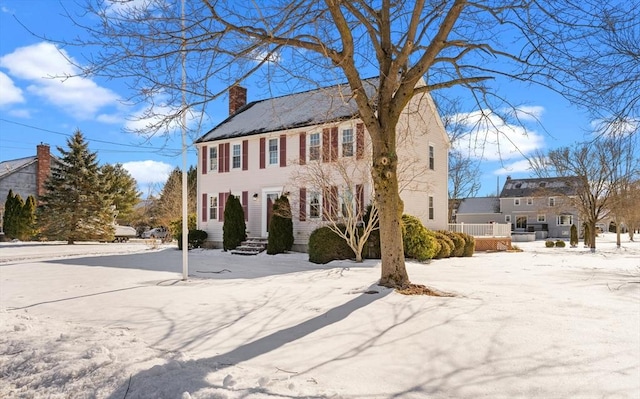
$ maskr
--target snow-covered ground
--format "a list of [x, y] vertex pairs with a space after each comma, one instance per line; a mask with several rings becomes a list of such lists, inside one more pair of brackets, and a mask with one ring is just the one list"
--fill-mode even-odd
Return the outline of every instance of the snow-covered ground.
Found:
[[307, 262], [306, 254], [239, 256], [215, 250], [194, 250], [189, 253], [189, 280], [181, 281], [182, 253], [169, 246], [154, 247], [142, 241], [123, 244], [65, 244], [0, 243], [0, 398], [225, 398], [640, 398], [640, 243], [623, 238], [622, 249], [615, 249], [614, 234], [599, 238], [595, 255], [584, 248], [544, 248], [544, 242], [518, 243], [524, 253], [480, 253], [471, 258], [442, 259], [428, 264], [406, 263], [412, 281], [458, 294], [452, 298], [402, 295], [375, 285], [380, 273], [380, 263], [341, 261], [319, 266]]

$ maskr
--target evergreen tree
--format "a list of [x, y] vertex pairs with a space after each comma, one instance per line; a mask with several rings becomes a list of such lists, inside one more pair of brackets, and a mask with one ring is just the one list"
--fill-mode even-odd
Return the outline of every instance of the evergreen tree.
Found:
[[291, 250], [294, 240], [292, 218], [290, 203], [287, 197], [283, 195], [277, 198], [273, 204], [273, 211], [269, 227], [269, 232], [267, 248], [267, 254], [274, 254], [283, 253]]
[[31, 194], [21, 208], [18, 226], [18, 238], [23, 241], [30, 240], [35, 236], [36, 232], [36, 218], [35, 214], [36, 210], [36, 202], [34, 197]]
[[5, 204], [3, 222], [3, 230], [6, 237], [11, 238], [17, 238], [18, 232], [18, 223], [22, 207], [23, 206], [21, 197], [17, 194], [14, 195], [13, 191], [10, 189], [6, 199]]
[[247, 238], [246, 233], [246, 226], [244, 218], [244, 212], [240, 201], [238, 197], [230, 194], [225, 204], [223, 230], [223, 247], [224, 251], [235, 249], [238, 246]]
[[114, 206], [117, 212], [117, 219], [120, 224], [130, 224], [130, 219], [132, 215], [134, 206], [140, 201], [141, 193], [137, 191], [137, 185], [136, 181], [122, 165], [119, 163], [114, 165], [106, 164], [100, 168], [101, 173], [105, 182], [105, 189], [110, 195]]
[[570, 232], [570, 246], [572, 247], [576, 247], [578, 243], [578, 235], [577, 228], [575, 224], [574, 223], [571, 227]]
[[112, 241], [114, 236], [113, 221], [113, 213], [110, 195], [105, 189], [105, 183], [100, 173], [96, 153], [89, 152], [88, 145], [81, 132], [77, 130], [72, 137], [67, 140], [68, 149], [57, 147], [61, 155], [60, 160], [52, 169], [50, 177], [45, 181], [45, 193], [41, 198], [42, 205], [38, 209], [38, 222], [43, 236], [50, 239], [57, 239], [66, 240], [68, 244], [72, 244], [76, 241], [89, 240]]

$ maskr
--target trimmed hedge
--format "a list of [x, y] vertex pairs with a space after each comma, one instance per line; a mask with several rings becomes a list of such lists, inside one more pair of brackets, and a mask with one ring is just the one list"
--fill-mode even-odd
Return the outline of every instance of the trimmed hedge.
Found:
[[425, 261], [433, 258], [440, 250], [440, 245], [434, 235], [429, 233], [429, 232], [416, 217], [404, 214], [402, 217], [402, 226], [405, 257], [413, 258], [419, 261]]
[[430, 232], [437, 240], [440, 245], [440, 249], [435, 256], [436, 259], [440, 259], [447, 258], [451, 256], [455, 248], [455, 244], [448, 236], [444, 234], [440, 231]]
[[475, 251], [475, 238], [471, 235], [464, 233], [458, 233], [465, 241], [465, 245], [463, 255], [463, 257], [472, 257]]
[[555, 247], [562, 248], [564, 248], [566, 245], [564, 241], [562, 240], [557, 240], [555, 243]]
[[[318, 264], [325, 264], [334, 260], [353, 259], [355, 255], [352, 249], [348, 246], [347, 242], [328, 227], [324, 226], [317, 229], [312, 232], [309, 238], [308, 252], [310, 262]], [[344, 232], [345, 226], [339, 226]]]
[[278, 197], [273, 204], [273, 212], [269, 226], [269, 232], [267, 248], [267, 254], [273, 255], [280, 253], [284, 253], [291, 250], [294, 242], [293, 228], [290, 203], [287, 197], [283, 195]]
[[[195, 229], [189, 230], [188, 235], [188, 241], [189, 249], [194, 248], [200, 248], [206, 240], [209, 234], [206, 231]], [[177, 241], [179, 250], [182, 250], [183, 246], [182, 245], [182, 234], [180, 231], [176, 236]]]
[[545, 243], [545, 247], [550, 248], [554, 247], [555, 245], [555, 243], [551, 240], [546, 240]]
[[460, 235], [462, 234], [446, 230], [441, 230], [440, 232], [447, 236], [447, 237], [451, 239], [454, 245], [454, 248], [451, 254], [452, 257], [462, 257], [464, 253], [465, 246], [466, 240]]

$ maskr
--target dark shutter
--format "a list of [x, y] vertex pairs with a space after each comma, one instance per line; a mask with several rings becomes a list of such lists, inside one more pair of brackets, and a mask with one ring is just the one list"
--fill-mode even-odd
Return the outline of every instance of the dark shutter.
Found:
[[299, 136], [300, 145], [299, 150], [299, 164], [301, 165], [305, 165], [306, 163], [306, 133], [302, 132]]
[[207, 214], [208, 208], [207, 199], [207, 195], [208, 194], [204, 193], [202, 195], [202, 203], [201, 207], [202, 213], [202, 222], [206, 222], [207, 220]]
[[207, 174], [208, 167], [207, 162], [207, 146], [203, 146], [202, 149], [202, 175]]
[[242, 205], [244, 213], [244, 217], [245, 221], [248, 221], [248, 191], [243, 191], [242, 194]]
[[300, 194], [299, 192], [300, 197], [299, 199], [300, 205], [299, 221], [305, 221], [306, 219], [306, 188], [300, 188]]
[[332, 161], [336, 161], [338, 157], [338, 127], [333, 127], [331, 130], [331, 145], [330, 160]]
[[280, 146], [279, 150], [280, 154], [280, 158], [279, 163], [280, 161], [280, 167], [286, 167], [286, 135], [281, 135], [280, 138]]
[[230, 143], [227, 143], [224, 145], [225, 149], [225, 172], [229, 172], [230, 164]]
[[322, 161], [327, 163], [330, 159], [330, 130], [329, 128], [325, 128], [324, 130], [323, 128], [322, 139]]
[[219, 193], [218, 198], [218, 220], [222, 222], [224, 221], [224, 217], [225, 193]]
[[218, 173], [223, 173], [224, 171], [225, 157], [224, 148], [224, 144], [220, 143], [218, 147]]
[[242, 143], [242, 170], [248, 170], [248, 140], [243, 140]]
[[266, 150], [266, 140], [263, 136], [261, 139], [260, 137], [260, 161], [259, 159], [260, 166], [259, 164], [260, 169], [264, 169], [266, 164], [266, 156], [265, 152]]
[[359, 122], [356, 126], [356, 158], [361, 160], [364, 156], [364, 124], [360, 123]]

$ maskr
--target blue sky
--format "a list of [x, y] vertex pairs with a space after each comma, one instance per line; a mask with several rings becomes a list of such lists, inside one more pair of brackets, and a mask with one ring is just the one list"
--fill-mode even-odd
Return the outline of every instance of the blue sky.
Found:
[[[0, 0], [0, 161], [36, 155], [36, 145], [42, 142], [50, 145], [53, 153], [57, 154], [56, 146], [65, 146], [66, 140], [77, 128], [81, 130], [101, 163], [122, 163], [138, 182], [144, 196], [159, 189], [172, 169], [182, 165], [180, 131], [170, 136], [147, 139], [124, 131], [142, 111], [140, 107], [122, 105], [128, 94], [124, 82], [82, 78], [72, 78], [63, 82], [49, 77], [66, 72], [74, 73], [74, 69], [63, 55], [77, 62], [82, 60], [77, 48], [60, 49], [29, 32], [21, 23], [38, 35], [68, 40], [82, 33], [63, 16], [61, 2], [53, 0]], [[527, 163], [520, 152], [529, 155], [536, 151], [574, 145], [587, 137], [590, 124], [584, 113], [556, 94], [545, 89], [505, 84], [501, 93], [515, 103], [523, 104], [523, 110], [538, 118], [525, 117], [525, 127], [502, 125], [502, 130], [521, 152], [516, 151], [502, 135], [499, 151], [495, 142], [496, 134], [492, 128], [480, 129], [467, 142], [459, 143], [467, 148], [472, 147], [471, 155], [482, 159], [482, 187], [478, 196], [494, 194], [499, 180], [500, 188], [508, 174], [514, 177], [528, 177]], [[227, 116], [226, 98], [222, 98], [209, 106], [207, 116], [198, 137]], [[248, 85], [248, 101], [266, 98], [269, 88]], [[71, 12], [80, 11], [75, 0], [62, 0], [62, 4]], [[190, 146], [188, 163], [193, 166], [196, 162], [195, 150]], [[486, 144], [481, 152], [477, 150], [475, 144], [479, 140]], [[473, 113], [466, 116], [473, 120]]]

